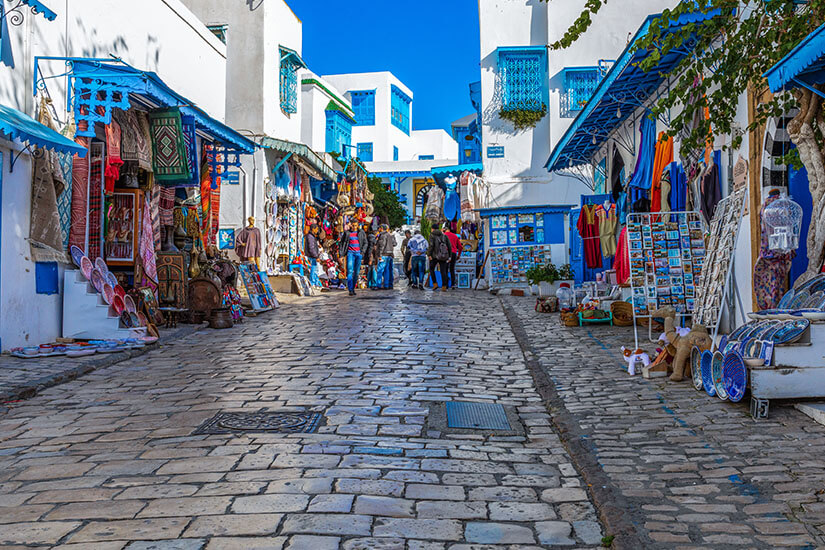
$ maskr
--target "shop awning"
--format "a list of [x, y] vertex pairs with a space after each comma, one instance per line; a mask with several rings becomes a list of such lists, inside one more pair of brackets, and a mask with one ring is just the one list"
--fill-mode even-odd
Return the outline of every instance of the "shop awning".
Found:
[[[589, 163], [592, 156], [601, 146], [611, 131], [622, 125], [642, 103], [659, 89], [671, 71], [687, 56], [691, 55], [692, 48], [686, 43], [662, 56], [657, 66], [646, 73], [638, 65], [650, 55], [652, 51], [635, 48], [637, 41], [647, 35], [653, 23], [661, 14], [649, 16], [601, 82], [592, 96], [565, 133], [552, 152], [546, 166], [550, 172]], [[709, 12], [684, 15], [671, 25], [665, 34], [670, 34], [687, 25], [701, 23], [719, 15], [722, 11], [717, 9]]]
[[118, 60], [104, 59], [46, 57], [35, 57], [35, 94], [39, 81], [38, 63], [42, 60], [64, 60], [70, 69], [69, 75], [72, 79], [71, 98], [76, 121], [86, 120], [89, 124], [89, 129], [85, 131], [78, 130], [78, 135], [94, 135], [92, 123], [97, 121], [107, 124], [111, 121], [111, 108], [129, 109], [132, 100], [150, 109], [161, 107], [179, 107], [181, 114], [194, 117], [197, 132], [208, 141], [214, 141], [235, 152], [248, 154], [254, 152], [256, 144], [228, 126], [211, 117], [192, 102], [174, 91], [160, 79], [156, 73], [140, 70]]
[[324, 162], [322, 158], [308, 147], [307, 145], [269, 137], [264, 137], [261, 144], [265, 148], [277, 151], [286, 154], [290, 154], [302, 160], [306, 163], [306, 167], [316, 172], [315, 179], [325, 180], [333, 182], [337, 181], [337, 174], [334, 169]]
[[815, 84], [825, 83], [825, 25], [822, 25], [803, 39], [793, 50], [764, 74], [770, 89], [774, 93], [796, 87], [810, 88]]
[[86, 148], [65, 137], [54, 130], [42, 124], [25, 114], [13, 108], [0, 104], [0, 133], [12, 139], [16, 139], [26, 144], [46, 148], [58, 152], [76, 154], [81, 157], [85, 157], [87, 152]]

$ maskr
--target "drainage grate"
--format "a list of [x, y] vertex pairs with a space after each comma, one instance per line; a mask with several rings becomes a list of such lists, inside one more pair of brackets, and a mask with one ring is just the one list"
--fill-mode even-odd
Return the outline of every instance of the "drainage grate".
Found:
[[322, 417], [322, 413], [304, 412], [264, 412], [251, 413], [223, 412], [217, 414], [198, 427], [193, 434], [228, 434], [254, 432], [287, 433], [310, 433], [315, 431]]
[[476, 429], [511, 430], [511, 425], [507, 417], [504, 407], [500, 404], [461, 402], [446, 402], [447, 425], [451, 428]]

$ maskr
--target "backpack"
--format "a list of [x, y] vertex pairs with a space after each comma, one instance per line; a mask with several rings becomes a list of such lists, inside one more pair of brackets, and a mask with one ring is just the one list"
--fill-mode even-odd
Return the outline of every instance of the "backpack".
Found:
[[446, 261], [450, 259], [451, 255], [451, 248], [448, 240], [446, 236], [441, 235], [435, 244], [435, 250], [433, 254], [433, 259], [440, 261]]

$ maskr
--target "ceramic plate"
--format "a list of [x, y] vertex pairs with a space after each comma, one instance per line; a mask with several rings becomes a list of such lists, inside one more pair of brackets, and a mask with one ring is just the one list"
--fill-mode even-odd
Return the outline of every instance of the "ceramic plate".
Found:
[[114, 297], [114, 291], [112, 286], [107, 283], [103, 283], [103, 291], [102, 293], [104, 300], [107, 304], [111, 305]]
[[75, 265], [79, 268], [81, 267], [81, 263], [82, 259], [85, 255], [82, 250], [78, 246], [72, 245], [70, 249], [70, 254], [73, 261]]
[[136, 313], [136, 309], [137, 309], [134, 301], [132, 297], [128, 295], [124, 297], [125, 312], [126, 311], [130, 313]]
[[713, 382], [716, 394], [720, 399], [725, 400], [727, 399], [727, 393], [724, 386], [722, 369], [724, 357], [721, 352], [716, 352], [713, 357], [711, 367]]
[[715, 388], [712, 379], [712, 373], [711, 373], [713, 357], [714, 354], [708, 350], [707, 350], [702, 353], [701, 360], [701, 373], [703, 385], [706, 392], [711, 396], [715, 395]]
[[112, 301], [112, 307], [119, 317], [124, 311], [125, 307], [123, 299], [120, 295], [115, 295]]
[[701, 390], [703, 387], [701, 372], [701, 359], [702, 353], [698, 347], [694, 346], [691, 351], [690, 361], [691, 365], [692, 377], [693, 385], [697, 390]]
[[723, 361], [723, 377], [725, 389], [728, 399], [732, 402], [739, 402], [744, 396], [747, 383], [747, 372], [742, 357], [738, 354], [734, 352], [726, 355]]
[[94, 268], [91, 275], [91, 282], [94, 288], [101, 294], [103, 290], [103, 285], [105, 284], [103, 274], [96, 268]]
[[82, 273], [86, 279], [90, 281], [92, 273], [94, 266], [91, 260], [87, 256], [82, 256], [80, 268]]
[[111, 271], [107, 271], [106, 276], [106, 281], [114, 288], [118, 285], [118, 281], [116, 277]]

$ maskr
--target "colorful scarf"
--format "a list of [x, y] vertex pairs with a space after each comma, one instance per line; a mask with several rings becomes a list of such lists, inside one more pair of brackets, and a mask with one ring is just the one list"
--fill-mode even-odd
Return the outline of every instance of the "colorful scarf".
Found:
[[152, 111], [149, 115], [153, 153], [153, 170], [157, 181], [162, 184], [167, 184], [191, 177], [187, 156], [180, 112], [176, 109]]

